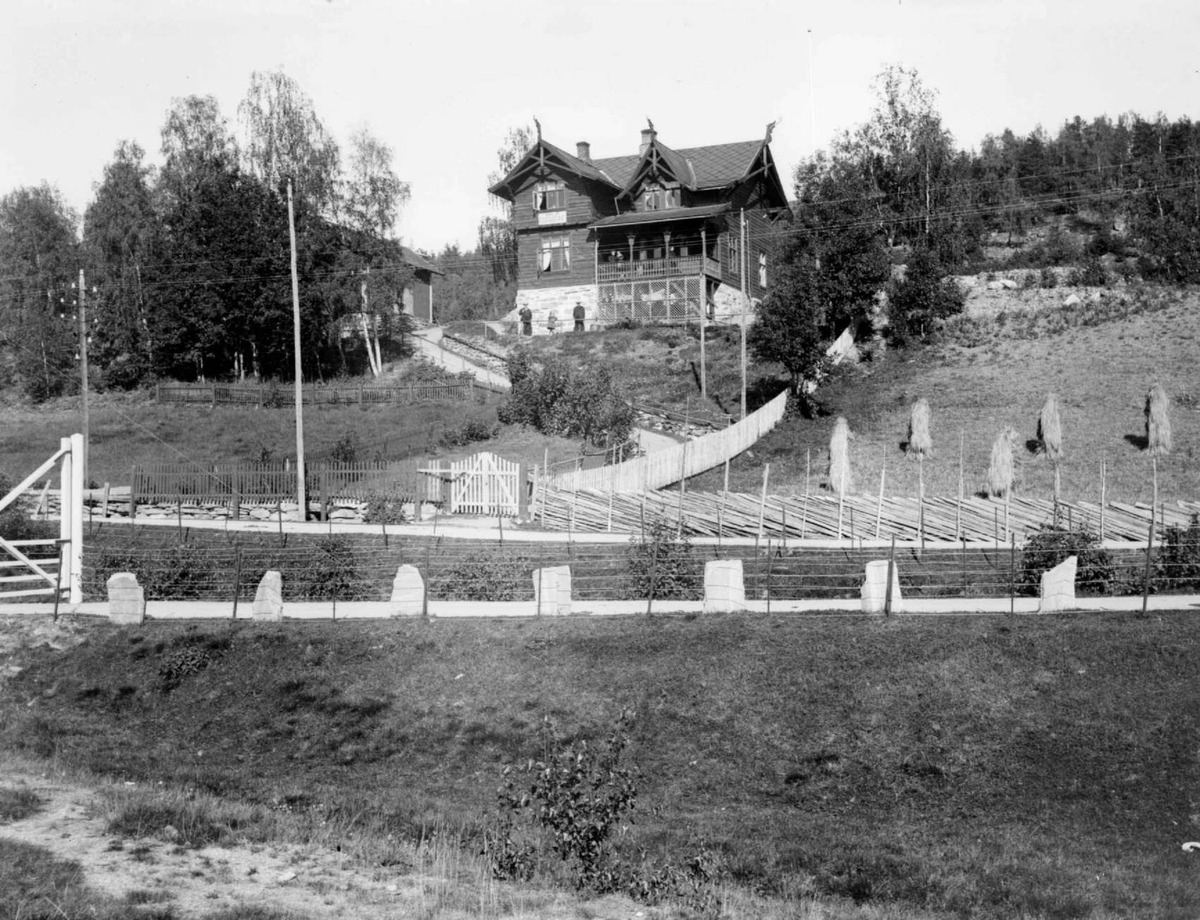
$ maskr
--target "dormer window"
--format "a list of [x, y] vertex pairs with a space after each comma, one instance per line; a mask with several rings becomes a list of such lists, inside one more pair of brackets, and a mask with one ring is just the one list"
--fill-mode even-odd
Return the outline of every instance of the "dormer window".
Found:
[[643, 193], [643, 206], [645, 211], [660, 210], [679, 207], [679, 193], [677, 189], [666, 189], [656, 186], [648, 186]]
[[533, 190], [533, 207], [535, 212], [566, 209], [567, 204], [567, 193], [564, 181], [543, 181], [537, 183]]

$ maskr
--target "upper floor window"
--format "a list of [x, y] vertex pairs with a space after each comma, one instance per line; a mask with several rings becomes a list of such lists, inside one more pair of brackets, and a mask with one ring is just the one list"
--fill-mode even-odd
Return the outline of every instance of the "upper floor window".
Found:
[[563, 181], [542, 181], [535, 185], [533, 191], [533, 207], [535, 212], [564, 209], [567, 205], [567, 190]]
[[737, 234], [733, 232], [728, 232], [725, 237], [726, 258], [725, 261], [726, 271], [731, 272], [735, 275], [741, 276], [740, 251], [740, 241]]
[[680, 207], [680, 198], [678, 189], [666, 189], [652, 185], [646, 187], [643, 193], [643, 206], [645, 210], [659, 210]]
[[759, 285], [766, 289], [768, 282], [767, 261], [767, 257], [766, 253], [759, 252]]
[[557, 272], [568, 271], [570, 267], [569, 244], [569, 236], [564, 234], [542, 236], [539, 254], [539, 272]]

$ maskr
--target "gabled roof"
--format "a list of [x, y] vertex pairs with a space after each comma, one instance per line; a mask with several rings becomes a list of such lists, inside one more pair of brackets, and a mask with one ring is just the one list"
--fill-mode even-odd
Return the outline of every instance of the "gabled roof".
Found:
[[[763, 145], [763, 140], [747, 141], [672, 150], [659, 142], [658, 148], [667, 150], [670, 158], [690, 164], [690, 169], [683, 174], [694, 173], [694, 188], [701, 189], [723, 188], [735, 183], [745, 176]], [[593, 165], [602, 170], [623, 188], [629, 184], [643, 158], [640, 154], [593, 160]]]
[[525, 175], [536, 174], [554, 168], [562, 169], [588, 179], [604, 183], [615, 189], [620, 189], [619, 185], [610, 178], [598, 167], [564, 151], [540, 137], [534, 145], [502, 180], [488, 189], [490, 193], [511, 200], [513, 189]]
[[525, 176], [543, 169], [558, 168], [607, 185], [616, 190], [628, 193], [645, 171], [644, 167], [653, 157], [683, 185], [692, 190], [727, 188], [748, 177], [757, 168], [765, 168], [782, 202], [786, 202], [786, 194], [780, 181], [766, 139], [711, 145], [675, 150], [658, 141], [655, 135], [652, 145], [643, 153], [585, 161], [540, 138], [505, 177], [489, 189], [491, 193], [511, 200], [514, 189]]
[[415, 269], [424, 270], [441, 275], [445, 274], [434, 264], [423, 256], [406, 246], [402, 245], [400, 247], [403, 261]]
[[652, 174], [664, 177], [670, 181], [678, 182], [681, 186], [691, 190], [696, 189], [696, 177], [690, 161], [653, 137], [640, 157], [636, 167], [622, 190], [622, 195], [630, 195]]

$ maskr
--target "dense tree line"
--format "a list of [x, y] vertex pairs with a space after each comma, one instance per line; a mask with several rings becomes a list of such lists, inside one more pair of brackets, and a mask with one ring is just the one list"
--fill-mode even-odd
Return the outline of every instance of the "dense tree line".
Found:
[[281, 73], [255, 74], [239, 111], [240, 143], [212, 97], [194, 96], [173, 100], [161, 130], [162, 167], [150, 167], [140, 146], [121, 141], [80, 221], [50, 185], [14, 190], [0, 200], [0, 384], [17, 382], [36, 400], [77, 389], [79, 269], [84, 269], [90, 356], [99, 386], [128, 388], [153, 378], [291, 378], [294, 369], [287, 188], [291, 180], [297, 244], [303, 362], [306, 376], [317, 378], [369, 368], [377, 373], [386, 352], [402, 350], [405, 325], [394, 309], [412, 275], [392, 234], [409, 189], [392, 171], [392, 151], [364, 129], [352, 135], [345, 157], [296, 83]]
[[[1040, 126], [1023, 137], [1009, 130], [985, 138], [978, 150], [960, 150], [942, 123], [934, 94], [913, 71], [891, 66], [876, 78], [876, 104], [865, 123], [837, 135], [829, 148], [798, 164], [794, 174], [794, 223], [778, 235], [775, 277], [749, 341], [760, 359], [782, 363], [796, 386], [821, 374], [825, 343], [849, 324], [868, 322], [881, 313], [873, 308], [881, 290], [890, 295], [888, 336], [900, 342], [921, 338], [942, 318], [961, 309], [962, 297], [945, 279], [952, 274], [997, 267], [1004, 260], [984, 259], [984, 244], [1012, 244], [1011, 256], [1027, 265], [1052, 265], [1110, 254], [1125, 261], [1128, 274], [1175, 283], [1200, 283], [1200, 125], [1185, 118], [1172, 122], [1161, 115], [1150, 121], [1135, 114], [1070, 119], [1052, 136]], [[1058, 229], [1064, 222], [1084, 231], [1086, 249], [1072, 244]], [[908, 263], [907, 275], [893, 278], [892, 263]], [[1028, 234], [1035, 228], [1044, 239], [1030, 247]]]

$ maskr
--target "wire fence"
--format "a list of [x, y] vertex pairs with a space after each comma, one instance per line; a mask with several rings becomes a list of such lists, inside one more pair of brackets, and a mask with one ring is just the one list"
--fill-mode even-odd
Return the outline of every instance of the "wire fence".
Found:
[[84, 592], [88, 600], [104, 600], [109, 574], [126, 571], [136, 573], [150, 600], [251, 600], [265, 571], [281, 572], [284, 600], [388, 600], [399, 565], [414, 565], [421, 572], [431, 600], [518, 601], [534, 599], [534, 571], [547, 566], [568, 565], [572, 573], [572, 596], [579, 600], [697, 600], [703, 597], [705, 563], [717, 559], [741, 559], [748, 600], [848, 599], [859, 598], [867, 562], [893, 558], [903, 596], [930, 598], [1037, 597], [1042, 574], [1072, 554], [1078, 559], [1076, 590], [1080, 597], [1186, 593], [1200, 591], [1200, 523], [1173, 528], [1147, 552], [1146, 546], [1110, 550], [1079, 540], [1068, 531], [1051, 532], [1051, 538], [996, 546], [928, 549], [844, 546], [840, 548], [784, 547], [778, 540], [738, 546], [693, 543], [668, 537], [660, 525], [626, 543], [598, 544], [463, 540], [348, 534], [313, 537], [280, 533], [277, 537], [205, 530], [183, 531], [181, 540], [160, 528], [102, 528], [85, 540]]

